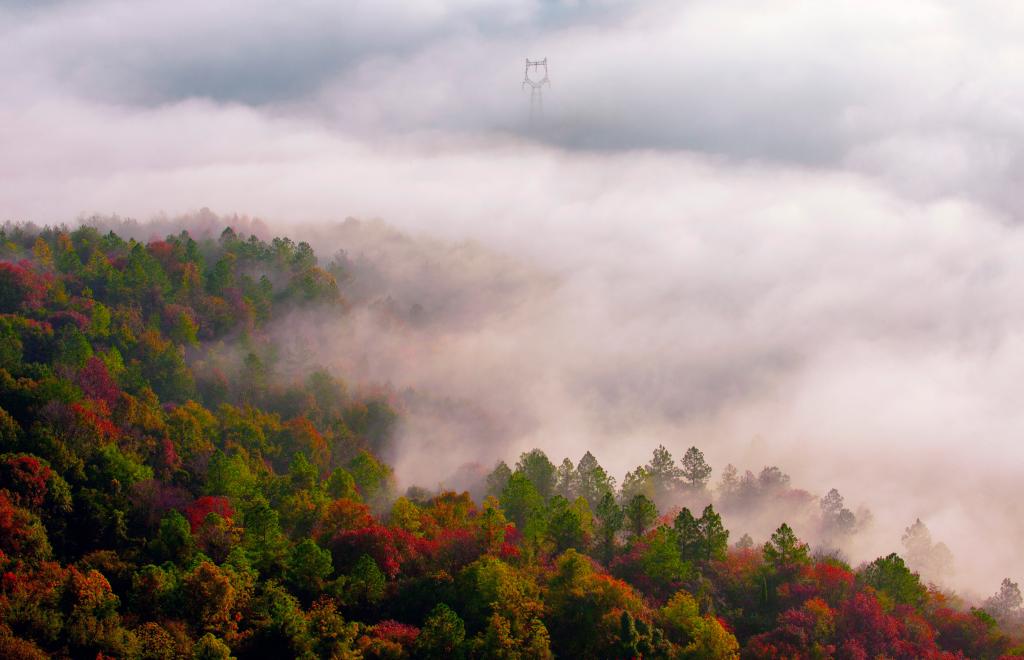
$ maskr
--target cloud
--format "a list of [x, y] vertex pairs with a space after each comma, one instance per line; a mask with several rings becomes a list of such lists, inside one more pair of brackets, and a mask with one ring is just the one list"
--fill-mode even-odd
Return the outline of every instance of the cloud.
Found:
[[[884, 8], [837, 2], [762, 4], [741, 0], [721, 2], [513, 2], [335, 3], [223, 3], [91, 0], [83, 3], [16, 4], [0, 15], [4, 71], [15, 83], [2, 92], [20, 105], [43, 90], [103, 102], [151, 107], [199, 98], [225, 103], [248, 104], [276, 114], [318, 118], [341, 133], [434, 131], [509, 132], [572, 149], [682, 149], [734, 158], [851, 169], [883, 178], [902, 192], [930, 200], [951, 193], [972, 195], [1018, 214], [1016, 198], [994, 181], [1020, 174], [1022, 119], [1021, 41], [1024, 13], [999, 3], [941, 3], [922, 0]], [[526, 121], [526, 101], [518, 88], [524, 56], [551, 59], [553, 87], [547, 96], [547, 125], [540, 130]]]
[[[204, 207], [263, 216], [273, 227], [301, 233], [348, 216], [378, 217], [418, 238], [413, 243], [317, 228], [319, 254], [342, 248], [379, 252], [387, 285], [400, 305], [422, 304], [432, 322], [414, 332], [381, 329], [372, 319], [356, 317], [348, 328], [312, 327], [331, 346], [346, 331], [359, 355], [339, 354], [348, 369], [366, 356], [365, 377], [468, 402], [464, 424], [410, 433], [397, 465], [408, 478], [422, 478], [414, 449], [428, 442], [450, 449], [450, 462], [494, 459], [495, 448], [467, 434], [500, 431], [506, 459], [533, 445], [576, 458], [589, 448], [619, 474], [647, 459], [654, 445], [701, 446], [715, 466], [776, 464], [821, 493], [833, 486], [878, 513], [880, 546], [896, 549], [900, 530], [920, 514], [965, 563], [984, 549], [985, 565], [963, 565], [963, 584], [1024, 573], [1014, 551], [1023, 535], [1013, 510], [1023, 422], [1018, 384], [1024, 365], [1018, 182], [1022, 173], [1022, 13], [1002, 4], [914, 2], [884, 8], [844, 3], [659, 2], [635, 3], [392, 3], [126, 3], [84, 2], [0, 6], [0, 214], [8, 219], [59, 222], [95, 212], [146, 218]], [[519, 83], [523, 57], [546, 56], [552, 64], [545, 123], [530, 125]]]
[[339, 3], [308, 0], [284, 5], [271, 1], [209, 3], [187, 0], [183, 2], [92, 0], [78, 3], [53, 3], [42, 8], [33, 4], [9, 6], [4, 26], [6, 54], [18, 55], [16, 67], [49, 78], [51, 82], [91, 98], [151, 105], [198, 97], [220, 101], [261, 104], [285, 101], [314, 92], [323, 82], [367, 58], [385, 54], [395, 57], [407, 55], [430, 43], [461, 32], [497, 30], [522, 23], [535, 11], [532, 3], [433, 1], [410, 4], [392, 1]]

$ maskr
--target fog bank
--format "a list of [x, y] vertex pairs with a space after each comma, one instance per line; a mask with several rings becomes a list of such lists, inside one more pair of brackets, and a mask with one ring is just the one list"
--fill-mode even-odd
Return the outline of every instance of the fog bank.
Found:
[[[540, 446], [556, 461], [590, 450], [620, 478], [663, 443], [677, 456], [696, 444], [720, 474], [727, 462], [751, 471], [776, 464], [818, 496], [833, 487], [876, 514], [863, 554], [898, 551], [901, 531], [920, 516], [957, 556], [956, 586], [994, 592], [1001, 577], [1022, 578], [1024, 527], [1015, 509], [1022, 461], [1024, 326], [1019, 187], [1023, 161], [1024, 14], [1001, 3], [913, 2], [883, 9], [828, 2], [767, 8], [747, 2], [435, 2], [412, 9], [398, 3], [300, 3], [285, 13], [274, 3], [139, 3], [89, 2], [0, 3], [0, 219], [58, 223], [103, 213], [164, 222], [138, 231], [158, 234], [181, 214], [203, 209], [259, 216], [258, 231], [309, 239], [324, 261], [343, 248], [358, 266], [347, 293], [367, 300], [342, 322], [301, 318], [277, 331], [359, 384], [416, 390], [391, 457], [403, 481], [437, 484], [469, 460], [488, 465]], [[520, 84], [522, 58], [543, 56], [553, 63], [544, 121], [530, 122]]]

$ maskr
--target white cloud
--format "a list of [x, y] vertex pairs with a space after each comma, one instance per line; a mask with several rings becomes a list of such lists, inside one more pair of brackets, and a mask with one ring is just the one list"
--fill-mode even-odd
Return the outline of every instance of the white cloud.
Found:
[[[990, 568], [1021, 576], [1012, 470], [1020, 461], [1023, 300], [1018, 186], [1024, 121], [1022, 13], [1002, 3], [763, 3], [729, 2], [568, 3], [379, 3], [235, 4], [86, 2], [0, 8], [0, 216], [53, 223], [96, 212], [146, 217], [204, 207], [259, 215], [278, 224], [379, 216], [406, 230], [457, 241], [470, 238], [527, 262], [557, 283], [488, 313], [482, 321], [419, 337], [380, 337], [379, 375], [518, 411], [526, 419], [508, 451], [536, 444], [576, 457], [589, 447], [619, 472], [646, 459], [655, 442], [702, 445], [715, 464], [775, 462], [818, 490], [838, 485], [848, 498], [891, 513], [883, 522], [892, 544], [914, 515], [932, 516], [934, 532], [966, 560], [981, 539], [994, 561], [964, 569], [965, 579], [991, 579]], [[547, 124], [530, 128], [519, 83], [522, 57], [548, 55], [552, 64]], [[424, 342], [420, 364], [387, 362], [388, 341]], [[476, 280], [449, 282], [453, 296]]]

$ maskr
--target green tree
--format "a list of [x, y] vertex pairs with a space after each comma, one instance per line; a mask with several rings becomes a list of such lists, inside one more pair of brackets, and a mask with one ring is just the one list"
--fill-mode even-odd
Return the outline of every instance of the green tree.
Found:
[[784, 523], [772, 534], [770, 541], [764, 545], [763, 552], [765, 561], [778, 571], [809, 563], [809, 550], [807, 544], [800, 541], [788, 524]]
[[198, 345], [198, 336], [199, 327], [192, 315], [187, 311], [183, 310], [176, 315], [171, 326], [169, 333], [169, 337], [176, 343], [191, 346]]
[[620, 500], [624, 503], [628, 502], [637, 495], [643, 495], [649, 499], [653, 500], [656, 496], [656, 490], [654, 486], [654, 482], [646, 468], [643, 466], [638, 466], [634, 471], [626, 473], [621, 488]]
[[371, 503], [386, 497], [390, 490], [391, 480], [391, 469], [379, 461], [367, 451], [362, 450], [347, 464], [347, 469], [354, 479], [355, 483], [366, 502]]
[[298, 594], [311, 597], [322, 591], [325, 582], [333, 572], [333, 564], [330, 552], [321, 548], [311, 539], [307, 538], [293, 547], [289, 555], [286, 565], [285, 576], [288, 584], [294, 588]]
[[647, 547], [641, 558], [640, 563], [645, 575], [653, 580], [658, 587], [670, 586], [688, 578], [692, 572], [690, 563], [683, 558], [679, 548], [679, 542], [673, 529], [665, 526], [660, 526], [646, 539]]
[[569, 458], [565, 458], [557, 470], [555, 492], [558, 495], [568, 500], [574, 500], [578, 493], [577, 475], [574, 466]]
[[195, 544], [191, 532], [189, 523], [181, 513], [175, 510], [171, 510], [161, 519], [157, 535], [150, 543], [150, 550], [159, 561], [171, 561], [184, 566], [192, 556], [195, 550]]
[[439, 603], [427, 617], [416, 641], [416, 651], [418, 656], [427, 659], [445, 660], [462, 657], [463, 646], [466, 634], [464, 622], [450, 607], [443, 603]]
[[683, 472], [676, 464], [671, 454], [663, 445], [659, 445], [654, 451], [651, 461], [647, 464], [645, 471], [653, 486], [654, 492], [654, 501], [663, 504], [667, 503], [668, 499], [681, 488], [682, 483], [681, 479]]
[[462, 611], [471, 628], [483, 627], [491, 614], [497, 613], [511, 623], [513, 636], [521, 637], [528, 633], [529, 621], [542, 615], [544, 608], [539, 598], [539, 590], [527, 572], [520, 571], [497, 558], [484, 556], [466, 567], [458, 577], [456, 584], [457, 593], [462, 595]]
[[575, 482], [579, 495], [585, 498], [591, 507], [596, 507], [606, 494], [615, 492], [615, 480], [607, 474], [594, 457], [588, 450], [576, 466]]
[[614, 553], [616, 536], [623, 528], [625, 517], [622, 509], [617, 503], [614, 496], [611, 492], [606, 492], [598, 504], [596, 510], [599, 552], [605, 562], [610, 561]]
[[681, 647], [676, 657], [697, 660], [709, 659], [722, 660], [735, 660], [739, 658], [739, 645], [735, 637], [713, 616], [700, 614], [697, 602], [692, 596], [684, 591], [678, 591], [661, 610], [659, 616], [669, 639]]
[[543, 507], [543, 498], [531, 480], [522, 472], [517, 470], [510, 478], [501, 494], [500, 500], [502, 508], [511, 520], [521, 529], [525, 527], [528, 517]]
[[688, 508], [684, 507], [677, 515], [674, 520], [673, 525], [683, 558], [687, 561], [695, 561], [701, 558], [702, 552], [702, 540], [699, 521]]
[[644, 495], [640, 494], [629, 500], [623, 510], [628, 528], [634, 537], [640, 537], [650, 526], [656, 520], [658, 513], [657, 509], [654, 503]]
[[234, 660], [229, 647], [220, 639], [211, 633], [207, 633], [195, 644], [192, 656], [193, 660]]
[[512, 475], [512, 471], [504, 461], [499, 461], [492, 472], [486, 477], [486, 496], [500, 497]]
[[844, 500], [837, 489], [833, 488], [829, 492], [819, 503], [822, 515], [822, 523], [823, 531], [829, 535], [840, 536], [847, 535], [853, 532], [856, 525], [856, 517], [850, 510], [844, 507]]
[[414, 534], [419, 534], [421, 527], [421, 511], [418, 506], [406, 497], [400, 497], [393, 503], [390, 514], [390, 524], [394, 526]]
[[57, 343], [57, 353], [55, 357], [56, 362], [78, 369], [80, 369], [93, 354], [93, 349], [86, 336], [73, 325], [66, 325], [62, 331]]
[[685, 453], [681, 461], [682, 468], [681, 475], [684, 484], [687, 489], [693, 491], [701, 491], [705, 490], [713, 469], [707, 463], [702, 452], [697, 447], [690, 447]]
[[619, 633], [615, 651], [616, 657], [627, 658], [639, 658], [643, 656], [642, 652], [640, 648], [641, 640], [639, 632], [637, 629], [636, 622], [632, 615], [628, 611], [623, 611], [619, 618]]
[[555, 552], [560, 553], [569, 548], [585, 550], [589, 542], [592, 525], [592, 518], [589, 507], [583, 498], [579, 498], [573, 503], [568, 502], [564, 497], [557, 495], [550, 500], [548, 505], [547, 526], [547, 535], [555, 547]]
[[927, 589], [921, 582], [919, 576], [908, 568], [902, 558], [894, 552], [889, 555], [875, 560], [866, 566], [861, 572], [859, 576], [863, 582], [884, 594], [895, 603], [919, 607], [926, 601]]
[[250, 604], [247, 614], [247, 621], [251, 629], [252, 637], [247, 640], [247, 647], [262, 657], [282, 658], [286, 657], [297, 658], [308, 657], [312, 650], [312, 644], [308, 634], [308, 622], [296, 598], [290, 594], [274, 581], [269, 581], [262, 584], [261, 592]]
[[217, 420], [210, 412], [201, 405], [193, 401], [189, 401], [175, 408], [167, 416], [167, 430], [174, 443], [175, 450], [183, 460], [197, 455], [212, 451], [214, 447], [213, 442], [217, 437]]
[[715, 512], [712, 505], [708, 504], [703, 511], [698, 523], [698, 529], [701, 548], [700, 559], [704, 561], [719, 560], [725, 560], [728, 550], [729, 531], [725, 529], [720, 515]]
[[295, 453], [289, 466], [289, 479], [291, 487], [294, 491], [305, 490], [311, 490], [317, 487], [319, 479], [319, 472], [316, 466], [308, 460], [304, 452], [299, 451]]
[[288, 541], [281, 528], [279, 514], [265, 501], [261, 499], [246, 506], [243, 511], [244, 530], [242, 545], [250, 562], [263, 574], [277, 574], [285, 559], [288, 549]]
[[343, 468], [338, 467], [332, 472], [325, 485], [326, 491], [333, 499], [347, 499], [358, 501], [361, 499], [357, 490], [355, 481], [351, 474]]
[[351, 570], [345, 585], [345, 601], [351, 604], [372, 605], [378, 603], [383, 599], [386, 586], [386, 577], [372, 557], [364, 554], [359, 559]]
[[516, 472], [521, 472], [526, 476], [543, 498], [547, 499], [554, 493], [557, 477], [557, 470], [542, 450], [534, 449], [529, 452], [523, 453], [516, 465]]
[[258, 481], [243, 456], [239, 453], [229, 457], [217, 450], [210, 459], [207, 474], [205, 493], [212, 495], [222, 495], [237, 500], [245, 499], [256, 492]]

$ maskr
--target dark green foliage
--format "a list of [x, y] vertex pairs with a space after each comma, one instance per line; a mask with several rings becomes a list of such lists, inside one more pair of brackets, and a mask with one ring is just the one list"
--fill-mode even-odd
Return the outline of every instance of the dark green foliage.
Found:
[[679, 542], [675, 532], [672, 528], [662, 526], [657, 528], [645, 539], [646, 547], [641, 558], [640, 564], [646, 576], [658, 584], [671, 589], [689, 576], [691, 572], [691, 562], [684, 557], [679, 547]]
[[188, 522], [180, 512], [173, 510], [166, 514], [160, 522], [159, 529], [156, 536], [150, 543], [150, 549], [155, 559], [159, 561], [168, 561], [183, 565], [191, 558], [195, 550], [195, 546]]
[[920, 580], [919, 576], [908, 568], [902, 558], [893, 553], [885, 557], [879, 558], [867, 565], [861, 573], [861, 577], [864, 583], [881, 592], [898, 604], [917, 606], [922, 605], [925, 599], [927, 590]]
[[427, 659], [440, 660], [463, 657], [463, 644], [466, 634], [464, 622], [452, 609], [443, 603], [439, 603], [425, 620], [416, 642], [417, 656]]
[[569, 548], [575, 548], [579, 550], [585, 550], [589, 542], [592, 516], [586, 501], [581, 498], [571, 503], [561, 496], [556, 496], [549, 502], [547, 516], [547, 532], [548, 536], [555, 547], [555, 552], [560, 553]]
[[278, 575], [287, 554], [289, 542], [280, 525], [280, 514], [266, 502], [258, 500], [250, 504], [243, 510], [242, 521], [245, 529], [240, 545], [246, 552], [250, 563], [263, 574]]
[[592, 508], [597, 506], [607, 494], [615, 494], [615, 481], [599, 464], [594, 456], [588, 451], [580, 460], [576, 467], [574, 478], [576, 489], [576, 494], [585, 498]]
[[264, 657], [305, 657], [311, 650], [312, 645], [308, 632], [308, 622], [297, 599], [273, 581], [262, 584], [261, 593], [251, 602], [248, 621], [252, 634], [242, 647], [246, 655]]
[[634, 537], [639, 537], [651, 526], [657, 517], [658, 512], [654, 503], [641, 493], [631, 498], [622, 509], [625, 517], [627, 527]]
[[526, 474], [517, 470], [509, 479], [500, 496], [501, 505], [510, 519], [520, 528], [525, 527], [527, 519], [543, 506], [543, 497]]
[[286, 564], [285, 574], [288, 584], [296, 589], [297, 593], [312, 597], [319, 594], [323, 589], [325, 582], [333, 572], [333, 564], [330, 552], [324, 549], [319, 548], [312, 539], [305, 539], [292, 548]]
[[612, 493], [606, 492], [596, 507], [597, 529], [599, 548], [599, 554], [603, 561], [609, 561], [614, 553], [616, 536], [623, 528], [625, 521], [625, 516], [621, 507], [619, 507]]
[[521, 455], [516, 467], [516, 472], [521, 473], [527, 478], [541, 496], [545, 499], [553, 494], [557, 480], [557, 469], [540, 449], [535, 449]]
[[786, 570], [809, 562], [809, 549], [807, 545], [799, 540], [788, 524], [784, 523], [772, 534], [770, 541], [764, 545], [763, 553], [765, 561], [777, 570]]
[[684, 558], [688, 561], [700, 561], [721, 560], [725, 558], [728, 550], [729, 531], [724, 528], [720, 515], [715, 512], [713, 506], [709, 504], [704, 510], [700, 518], [695, 518], [687, 508], [683, 508], [674, 520], [674, 528], [678, 536], [681, 551]]
[[345, 587], [345, 599], [348, 604], [365, 606], [378, 603], [383, 597], [386, 584], [386, 577], [380, 569], [374, 559], [367, 555], [362, 555], [349, 573]]

